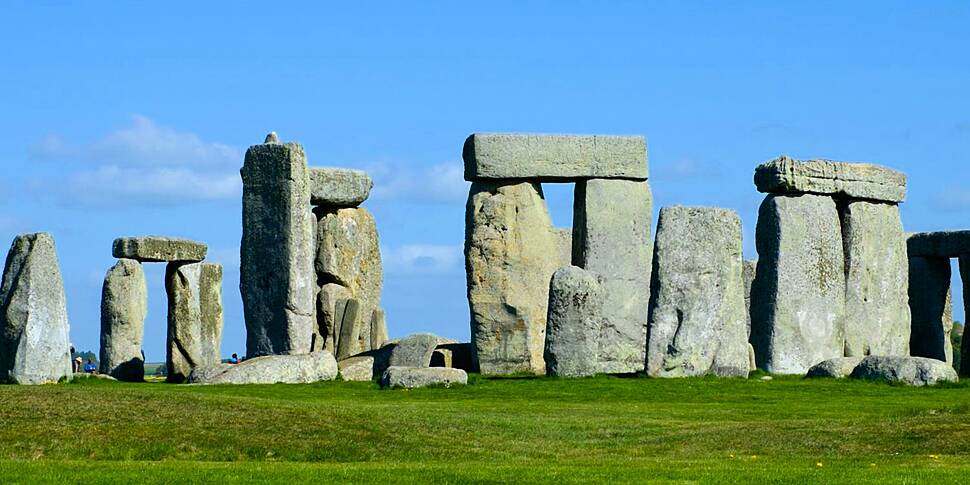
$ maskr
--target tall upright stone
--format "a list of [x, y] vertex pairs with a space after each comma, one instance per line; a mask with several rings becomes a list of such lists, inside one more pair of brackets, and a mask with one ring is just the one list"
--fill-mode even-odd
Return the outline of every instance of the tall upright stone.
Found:
[[[344, 308], [342, 315], [339, 338], [337, 345], [337, 351], [335, 355], [338, 360], [355, 355], [363, 350], [359, 336], [362, 332], [364, 326], [362, 318], [362, 306], [359, 300], [352, 298], [344, 302]], [[369, 327], [371, 321], [367, 320], [367, 326]]]
[[852, 200], [846, 203], [842, 212], [846, 278], [845, 337], [844, 356], [859, 357], [869, 355], [896, 356], [909, 356], [910, 326], [910, 310], [908, 302], [908, 262], [906, 241], [897, 204]]
[[644, 369], [647, 320], [647, 303], [649, 299], [652, 246], [650, 231], [652, 212], [652, 199], [648, 182], [616, 179], [592, 179], [577, 182], [574, 201], [573, 248], [573, 261], [575, 265], [599, 275], [607, 300], [603, 306], [604, 320], [599, 337], [598, 373], [631, 373]]
[[599, 339], [603, 322], [603, 306], [605, 298], [599, 278], [596, 274], [574, 266], [566, 266], [557, 270], [553, 275], [550, 286], [550, 297], [544, 355], [547, 375], [562, 377], [581, 377], [596, 374], [599, 369]]
[[560, 262], [559, 250], [540, 185], [536, 183], [514, 181], [472, 182], [466, 211], [465, 250], [467, 284], [471, 318], [471, 334], [475, 364], [483, 374], [503, 374], [519, 372], [545, 373], [543, 355], [550, 280]]
[[107, 273], [103, 283], [101, 305], [100, 372], [123, 381], [142, 381], [144, 377], [144, 360], [142, 349], [145, 319], [147, 315], [147, 284], [141, 263], [132, 259], [120, 259]]
[[[963, 291], [963, 299], [965, 311], [965, 315], [970, 314], [966, 310], [970, 309], [970, 254], [964, 254], [959, 257], [959, 268]], [[966, 323], [965, 321], [964, 331], [961, 342], [961, 356], [969, 356], [965, 358], [961, 358], [961, 363], [959, 371], [961, 376], [970, 376], [970, 336], [966, 330]]]
[[14, 239], [6, 259], [0, 290], [0, 382], [23, 384], [42, 384], [72, 377], [68, 322], [65, 295], [53, 238], [49, 233], [21, 234]]
[[361, 320], [369, 323], [360, 327], [357, 336], [358, 342], [352, 346], [362, 351], [370, 349], [370, 315], [379, 307], [383, 283], [382, 265], [378, 234], [374, 218], [366, 208], [344, 208], [318, 207], [315, 212], [317, 218], [316, 229], [316, 238], [317, 248], [315, 260], [316, 279], [326, 284], [338, 284], [346, 288], [350, 295], [359, 301]]
[[352, 297], [350, 290], [338, 283], [327, 283], [322, 286], [318, 294], [317, 303], [317, 324], [313, 339], [313, 351], [326, 350], [336, 355], [340, 332], [340, 328], [347, 299]]
[[647, 374], [659, 377], [679, 377], [713, 375], [732, 377], [746, 377], [749, 371], [749, 362], [742, 268], [741, 222], [736, 213], [728, 209], [687, 207], [661, 208], [654, 251], [647, 361]]
[[752, 330], [751, 341], [755, 349], [758, 366], [766, 371], [784, 374], [804, 374], [812, 366], [825, 360], [843, 356], [845, 316], [845, 280], [842, 235], [839, 216], [835, 202], [831, 197], [808, 194], [800, 195], [767, 195], [760, 208], [756, 232], [756, 244], [759, 255], [756, 278], [752, 288]]
[[745, 298], [746, 324], [746, 328], [747, 336], [750, 337], [751, 331], [751, 315], [750, 311], [751, 303], [751, 292], [753, 283], [756, 276], [757, 266], [758, 260], [744, 260], [742, 268], [742, 276], [744, 284]]
[[306, 159], [301, 144], [271, 142], [249, 147], [241, 173], [243, 184], [243, 233], [241, 247], [240, 285], [247, 329], [247, 355], [251, 357], [270, 354], [302, 354], [310, 351], [315, 320], [314, 316], [315, 276], [313, 270], [314, 245], [313, 236], [314, 219], [310, 207], [310, 183]]
[[914, 256], [909, 258], [909, 305], [912, 313], [911, 334], [909, 344], [910, 356], [925, 357], [952, 363], [952, 345], [949, 337], [953, 326], [950, 280], [951, 276], [950, 260], [944, 257], [926, 257]]
[[220, 346], [223, 323], [223, 313], [221, 289], [222, 279], [222, 265], [206, 263], [194, 263], [190, 264], [170, 263], [166, 269], [166, 289], [168, 297], [167, 378], [168, 382], [184, 382], [195, 367], [214, 365], [220, 363]]

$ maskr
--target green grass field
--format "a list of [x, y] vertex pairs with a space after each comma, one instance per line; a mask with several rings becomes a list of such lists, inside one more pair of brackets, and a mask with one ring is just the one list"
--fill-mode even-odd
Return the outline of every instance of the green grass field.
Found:
[[361, 483], [416, 482], [527, 482], [550, 483], [601, 482], [803, 482], [960, 483], [970, 478], [970, 386], [963, 384], [932, 388], [907, 388], [867, 382], [778, 378], [771, 380], [600, 378], [573, 380], [543, 379], [485, 379], [473, 377], [471, 386], [456, 389], [380, 390], [374, 384], [334, 382], [311, 385], [203, 386], [122, 383], [90, 380], [55, 386], [0, 386], [0, 483], [74, 482], [109, 483], [119, 482], [164, 483], [202, 481], [343, 481]]

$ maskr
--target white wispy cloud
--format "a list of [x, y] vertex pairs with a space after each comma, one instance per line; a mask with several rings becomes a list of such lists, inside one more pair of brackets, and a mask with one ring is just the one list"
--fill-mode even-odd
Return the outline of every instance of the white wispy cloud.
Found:
[[28, 148], [30, 159], [60, 164], [67, 173], [59, 177], [34, 180], [35, 192], [43, 193], [63, 203], [95, 207], [109, 206], [180, 205], [206, 201], [234, 199], [241, 195], [241, 184], [237, 169], [242, 163], [242, 151], [224, 144], [204, 141], [198, 135], [159, 125], [145, 116], [133, 115], [129, 125], [110, 133], [91, 143], [69, 144], [57, 135], [50, 135]]
[[462, 270], [463, 258], [463, 245], [454, 245], [412, 244], [392, 248], [382, 247], [382, 259], [385, 272], [389, 274], [444, 274]]
[[376, 183], [370, 198], [377, 200], [400, 200], [421, 203], [440, 204], [463, 203], [468, 195], [469, 185], [463, 178], [463, 166], [461, 162], [448, 162], [416, 170], [403, 164], [385, 163], [372, 164], [366, 168]]

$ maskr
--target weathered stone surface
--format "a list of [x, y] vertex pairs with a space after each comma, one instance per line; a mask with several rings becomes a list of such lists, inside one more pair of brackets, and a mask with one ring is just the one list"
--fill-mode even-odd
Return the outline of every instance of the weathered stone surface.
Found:
[[147, 315], [147, 284], [141, 263], [131, 259], [119, 259], [115, 265], [107, 272], [102, 289], [101, 308], [101, 329], [99, 362], [101, 374], [110, 375], [120, 380], [137, 382], [144, 380], [144, 361], [142, 350], [145, 319]]
[[338, 363], [339, 370], [341, 378], [345, 381], [372, 381], [375, 377], [375, 357], [371, 355], [356, 355], [340, 361]]
[[466, 227], [465, 250], [468, 296], [471, 313], [471, 334], [476, 366], [484, 374], [503, 374], [519, 372], [544, 373], [543, 351], [550, 278], [559, 265], [559, 250], [539, 184], [526, 182], [477, 182], [472, 184], [466, 209]]
[[417, 388], [435, 385], [447, 387], [467, 384], [467, 373], [460, 369], [440, 367], [425, 367], [424, 368], [391, 366], [383, 373], [380, 383], [381, 387], [400, 388]]
[[219, 363], [221, 355], [220, 349], [223, 324], [222, 287], [222, 266], [218, 264], [202, 263], [183, 264], [171, 262], [166, 269], [166, 288], [168, 299], [168, 323], [166, 364], [167, 368], [167, 382], [184, 382], [194, 367], [201, 366], [209, 366]]
[[189, 382], [199, 384], [262, 384], [285, 383], [289, 384], [310, 383], [335, 379], [339, 373], [337, 363], [331, 352], [322, 351], [299, 355], [279, 355], [263, 356], [246, 360], [236, 365], [224, 364], [196, 367], [189, 376]]
[[243, 182], [243, 233], [241, 247], [240, 286], [247, 329], [247, 356], [291, 353], [300, 354], [310, 352], [314, 325], [314, 296], [316, 279], [313, 270], [314, 245], [313, 236], [314, 217], [310, 209], [309, 175], [302, 145], [269, 143], [249, 147], [241, 173]]
[[361, 302], [355, 298], [351, 298], [345, 302], [340, 328], [336, 357], [342, 359], [356, 354], [366, 349], [362, 348], [359, 336], [363, 328]]
[[599, 338], [603, 327], [605, 294], [597, 275], [584, 269], [572, 266], [567, 266], [556, 270], [551, 281], [544, 357], [546, 364], [546, 372], [548, 376], [571, 377], [580, 377], [593, 375], [599, 371]]
[[466, 181], [476, 181], [490, 179], [535, 179], [539, 181], [560, 181], [590, 178], [619, 178], [645, 180], [648, 173], [645, 138], [638, 136], [507, 134], [473, 134], [466, 139], [463, 150]]
[[310, 167], [311, 203], [315, 205], [338, 207], [356, 207], [367, 199], [373, 186], [373, 181], [365, 171], [340, 168], [326, 168]]
[[843, 378], [849, 376], [858, 364], [862, 361], [863, 357], [841, 357], [827, 360], [819, 363], [811, 367], [807, 372], [806, 377], [813, 378], [827, 377], [832, 378]]
[[572, 228], [553, 228], [553, 235], [557, 242], [557, 245], [559, 249], [559, 267], [572, 266], [572, 254], [573, 250], [572, 243]]
[[907, 234], [907, 247], [909, 256], [956, 258], [964, 254], [970, 254], [970, 230], [960, 230], [956, 231], [944, 231], [915, 233]]
[[653, 242], [651, 236], [652, 201], [650, 187], [646, 181], [611, 180], [595, 179], [576, 183], [574, 203], [574, 219], [573, 260], [575, 265], [599, 275], [606, 300], [603, 305], [604, 316], [598, 339], [597, 373], [629, 373], [644, 370], [647, 320], [647, 304], [649, 300], [651, 263]]
[[898, 203], [904, 199], [906, 191], [906, 177], [903, 173], [878, 165], [863, 163], [855, 163], [826, 160], [795, 160], [785, 155], [757, 166], [755, 171], [754, 182], [760, 192], [791, 194], [809, 193], [828, 195], [842, 195], [857, 199], [864, 199]]
[[[970, 254], [959, 256], [959, 268], [963, 291], [963, 299], [965, 311], [965, 315], [970, 314], [970, 297]], [[965, 329], [961, 341], [961, 355], [969, 357], [961, 358], [961, 362], [959, 372], [960, 376], [970, 376], [970, 332], [966, 332], [966, 322]]]
[[746, 329], [747, 335], [750, 339], [751, 329], [751, 314], [750, 310], [751, 306], [751, 291], [754, 280], [756, 276], [757, 266], [758, 260], [747, 260], [742, 262], [742, 277], [744, 285], [745, 306], [746, 318]]
[[326, 282], [339, 284], [347, 288], [353, 297], [360, 301], [360, 314], [367, 325], [361, 328], [357, 336], [360, 341], [356, 348], [365, 350], [370, 348], [370, 319], [373, 312], [380, 304], [383, 276], [378, 234], [373, 216], [364, 208], [347, 208], [341, 209], [319, 208], [315, 211], [317, 218], [317, 250], [315, 264], [318, 280]]
[[890, 356], [867, 356], [859, 363], [852, 372], [850, 378], [880, 380], [891, 383], [901, 383], [914, 386], [934, 385], [941, 382], [958, 382], [958, 376], [950, 364], [939, 360], [922, 357]]
[[370, 349], [378, 349], [384, 346], [388, 340], [388, 333], [384, 309], [378, 308], [372, 312], [370, 325], [371, 325], [370, 337], [371, 341]]
[[389, 366], [414, 367], [426, 367], [430, 366], [432, 354], [436, 348], [444, 339], [429, 333], [421, 333], [412, 335], [400, 340], [391, 350]]
[[646, 372], [654, 377], [680, 377], [710, 375], [746, 377], [749, 371], [742, 263], [741, 222], [736, 212], [725, 209], [675, 206], [662, 208], [660, 212], [653, 261], [653, 275]]
[[207, 245], [196, 241], [158, 236], [145, 236], [141, 237], [124, 237], [115, 239], [112, 248], [112, 254], [116, 258], [132, 259], [143, 262], [196, 262], [204, 260], [207, 254]]
[[317, 323], [313, 334], [312, 351], [326, 350], [336, 354], [341, 322], [342, 322], [346, 301], [351, 298], [351, 291], [338, 283], [327, 283], [321, 287], [317, 297], [317, 311], [316, 315]]
[[911, 332], [909, 344], [909, 354], [913, 356], [926, 357], [952, 363], [952, 346], [950, 338], [953, 323], [950, 282], [951, 276], [950, 262], [948, 258], [938, 257], [909, 257], [909, 283], [908, 287], [909, 305], [912, 313]]
[[846, 280], [845, 305], [845, 335], [844, 356], [884, 355], [909, 355], [910, 328], [910, 310], [908, 302], [908, 262], [906, 244], [898, 207], [894, 204], [878, 203], [863, 201], [849, 201], [844, 207], [842, 214]]
[[14, 239], [6, 259], [0, 290], [0, 381], [18, 384], [38, 384], [56, 382], [60, 379], [72, 377], [68, 321], [64, 288], [53, 238], [49, 233], [21, 234]]
[[843, 356], [845, 280], [842, 235], [836, 204], [831, 197], [807, 194], [798, 196], [784, 195], [768, 195], [761, 205], [756, 232], [756, 244], [760, 257], [751, 297], [752, 332], [751, 341], [755, 349], [759, 367], [769, 372], [785, 374], [805, 374], [810, 367], [825, 360]]
[[461, 369], [470, 372], [474, 372], [471, 345], [470, 343], [461, 343], [454, 342], [450, 343], [439, 343], [432, 355], [430, 367], [451, 367]]

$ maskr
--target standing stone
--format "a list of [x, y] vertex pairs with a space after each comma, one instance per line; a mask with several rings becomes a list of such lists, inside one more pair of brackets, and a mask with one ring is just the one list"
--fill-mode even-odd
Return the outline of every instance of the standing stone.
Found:
[[310, 195], [308, 169], [302, 146], [298, 144], [268, 143], [249, 147], [241, 173], [243, 184], [243, 233], [241, 245], [240, 287], [247, 330], [247, 353], [249, 357], [271, 354], [301, 354], [310, 352], [314, 323], [314, 295], [316, 278], [313, 273], [313, 218], [310, 208]]
[[[970, 306], [970, 254], [959, 255], [959, 268], [963, 290], [963, 298], [965, 311], [965, 315], [970, 313], [966, 311]], [[964, 331], [961, 342], [961, 356], [968, 356], [961, 359], [961, 363], [959, 371], [961, 376], [970, 376], [970, 336], [966, 330], [967, 323], [965, 321]]]
[[746, 377], [749, 370], [749, 361], [745, 321], [741, 223], [735, 211], [715, 208], [667, 207], [660, 210], [655, 248], [648, 344], [647, 374], [659, 377], [679, 377], [713, 375]]
[[750, 338], [751, 332], [751, 292], [753, 283], [756, 276], [757, 266], [758, 260], [747, 260], [742, 262], [742, 275], [744, 286], [746, 320], [746, 327], [747, 337]]
[[368, 325], [361, 327], [357, 338], [361, 341], [356, 345], [363, 350], [370, 349], [370, 317], [375, 309], [379, 307], [383, 280], [382, 267], [377, 229], [373, 216], [364, 208], [351, 208], [335, 209], [322, 207], [317, 209], [317, 249], [315, 265], [318, 280], [330, 283], [337, 283], [347, 288], [352, 297], [360, 301], [360, 315]]
[[843, 356], [845, 301], [845, 280], [842, 235], [839, 217], [834, 200], [830, 197], [807, 194], [801, 195], [773, 195], [766, 196], [760, 208], [756, 234], [756, 244], [759, 255], [756, 278], [752, 288], [752, 330], [751, 341], [755, 349], [758, 366], [768, 372], [786, 374], [804, 374], [811, 366], [828, 359]]
[[876, 203], [864, 201], [849, 201], [843, 211], [844, 246], [846, 275], [845, 340], [844, 355], [858, 357], [869, 355], [898, 356], [909, 356], [910, 326], [910, 311], [908, 301], [908, 264], [907, 249], [898, 207], [894, 204]]
[[596, 374], [599, 368], [599, 338], [603, 324], [603, 307], [605, 296], [598, 277], [589, 271], [573, 266], [566, 266], [556, 271], [552, 278], [550, 288], [549, 307], [544, 355], [547, 375], [563, 377], [581, 377]]
[[0, 382], [23, 384], [39, 384], [57, 381], [63, 377], [70, 379], [72, 375], [68, 322], [65, 295], [53, 238], [47, 233], [17, 235], [6, 258], [0, 291]]
[[362, 351], [359, 336], [363, 327], [362, 323], [361, 304], [359, 300], [352, 298], [347, 300], [343, 305], [343, 309], [339, 337], [337, 344], [337, 351], [336, 358], [339, 360], [357, 354]]
[[651, 189], [646, 181], [593, 179], [576, 183], [574, 205], [573, 260], [577, 266], [599, 275], [606, 299], [603, 305], [604, 318], [597, 341], [599, 345], [597, 373], [629, 373], [644, 370], [648, 303], [649, 299], [652, 246], [650, 235], [652, 211]]
[[168, 382], [184, 382], [195, 367], [210, 366], [220, 363], [220, 345], [223, 323], [223, 311], [221, 298], [222, 265], [205, 263], [182, 264], [170, 263], [166, 269], [166, 289], [168, 297], [167, 378]]
[[339, 340], [340, 326], [342, 320], [346, 302], [351, 296], [351, 292], [345, 287], [335, 283], [329, 283], [322, 286], [318, 294], [317, 305], [317, 326], [314, 333], [312, 346], [313, 351], [326, 350], [335, 354]]
[[379, 349], [384, 346], [388, 339], [388, 334], [385, 313], [383, 309], [378, 308], [373, 311], [371, 319], [371, 330], [370, 334], [371, 338], [371, 344], [370, 349]]
[[560, 258], [550, 219], [539, 184], [526, 182], [474, 182], [471, 187], [466, 210], [466, 230], [465, 249], [468, 296], [471, 314], [471, 333], [476, 367], [484, 374], [505, 374], [518, 372], [545, 373], [543, 354], [550, 278], [558, 267]]
[[572, 228], [554, 228], [553, 233], [559, 249], [559, 263], [560, 267], [572, 266], [572, 255], [573, 251], [572, 244]]
[[951, 271], [949, 258], [939, 257], [916, 257], [909, 258], [909, 303], [912, 314], [911, 334], [909, 345], [910, 355], [931, 358], [952, 363], [952, 346], [950, 338], [953, 323], [950, 285]]
[[144, 380], [144, 361], [142, 351], [144, 328], [144, 322], [147, 315], [147, 284], [141, 263], [132, 259], [120, 259], [107, 273], [103, 283], [101, 305], [100, 373], [114, 377], [119, 380], [136, 382]]

